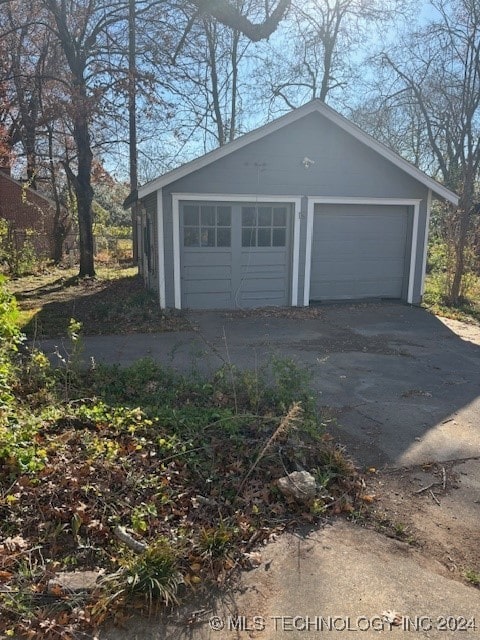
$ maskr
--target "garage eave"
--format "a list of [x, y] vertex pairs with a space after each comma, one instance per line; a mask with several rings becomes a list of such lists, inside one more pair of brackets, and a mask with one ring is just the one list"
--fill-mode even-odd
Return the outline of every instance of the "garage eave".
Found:
[[437, 196], [456, 206], [459, 200], [458, 196], [383, 144], [376, 140], [352, 122], [319, 100], [314, 100], [265, 125], [246, 134], [229, 143], [162, 175], [140, 187], [138, 193], [139, 198], [143, 198], [159, 189], [235, 152], [249, 144], [255, 142], [312, 113], [316, 112], [332, 122], [422, 184], [423, 184]]

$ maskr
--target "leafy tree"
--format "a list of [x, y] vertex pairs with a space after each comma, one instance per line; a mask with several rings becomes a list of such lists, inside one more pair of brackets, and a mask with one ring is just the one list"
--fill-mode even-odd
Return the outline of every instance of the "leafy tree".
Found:
[[[102, 167], [100, 163], [94, 161], [93, 166], [92, 179], [92, 183], [94, 191], [94, 201], [97, 206], [100, 207], [105, 214], [104, 224], [108, 226], [129, 226], [131, 222], [130, 214], [123, 208], [122, 204], [129, 194], [129, 187], [126, 183], [117, 181]], [[95, 222], [99, 222], [98, 217]]]
[[58, 263], [62, 258], [63, 243], [71, 223], [69, 212], [62, 205], [60, 194], [61, 169], [56, 159], [63, 146], [59, 137], [61, 129], [57, 122], [65, 118], [64, 101], [60, 100], [62, 71], [58, 64], [57, 47], [49, 29], [48, 16], [43, 8], [33, 0], [23, 2], [12, 0], [0, 7], [0, 32], [2, 36], [2, 63], [0, 67], [0, 79], [2, 90], [0, 94], [0, 119], [4, 124], [4, 142], [10, 150], [3, 156], [10, 155], [10, 167], [16, 159], [25, 165], [28, 184], [31, 188], [40, 188], [55, 201], [55, 213], [53, 223], [54, 248], [52, 258]]
[[0, 123], [0, 168], [5, 168], [10, 167], [12, 159], [12, 149], [10, 143], [10, 139], [9, 134], [5, 126]]
[[[10, 142], [12, 146], [20, 142], [26, 158], [27, 177], [31, 187], [36, 188], [37, 174], [37, 139], [42, 118], [41, 99], [47, 67], [52, 63], [53, 54], [47, 26], [41, 20], [33, 0], [25, 2], [13, 1], [7, 4], [4, 9], [7, 32], [6, 39], [8, 44], [7, 51], [8, 76], [11, 87], [11, 109]], [[36, 13], [39, 20], [35, 25], [31, 25], [31, 17]]]

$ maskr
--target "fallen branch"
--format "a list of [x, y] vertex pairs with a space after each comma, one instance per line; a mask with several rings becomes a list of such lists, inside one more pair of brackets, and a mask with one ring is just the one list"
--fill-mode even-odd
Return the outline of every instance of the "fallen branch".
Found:
[[440, 505], [441, 507], [439, 500], [438, 500], [433, 492], [433, 491], [430, 490], [430, 493], [432, 497], [439, 507]]
[[420, 494], [431, 489], [433, 487], [441, 485], [443, 489], [445, 492], [447, 480], [447, 476], [446, 472], [445, 467], [442, 467], [442, 482], [433, 482], [428, 485], [425, 486], [414, 492], [416, 494]]
[[433, 482], [428, 485], [414, 492], [415, 494], [419, 494], [429, 490], [433, 487], [439, 484], [438, 482]]
[[133, 538], [124, 528], [120, 526], [116, 526], [114, 530], [114, 535], [136, 553], [142, 553], [148, 549], [148, 545]]

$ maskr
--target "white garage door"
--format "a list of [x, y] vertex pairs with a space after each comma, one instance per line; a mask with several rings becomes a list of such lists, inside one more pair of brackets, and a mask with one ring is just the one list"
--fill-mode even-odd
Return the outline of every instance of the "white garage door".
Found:
[[310, 297], [311, 301], [328, 300], [357, 299], [374, 297], [389, 298], [402, 298], [406, 272], [406, 256], [408, 213], [406, 206], [362, 205], [316, 205], [313, 230]]

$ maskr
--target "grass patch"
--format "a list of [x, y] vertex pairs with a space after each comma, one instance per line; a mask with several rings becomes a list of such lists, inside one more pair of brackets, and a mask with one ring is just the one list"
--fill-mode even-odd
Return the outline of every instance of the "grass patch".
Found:
[[476, 276], [472, 274], [468, 274], [468, 282], [466, 287], [466, 294], [461, 304], [454, 307], [446, 304], [445, 285], [445, 274], [436, 272], [427, 275], [423, 305], [427, 310], [436, 315], [466, 322], [475, 323], [480, 323], [480, 277]]
[[468, 570], [464, 572], [464, 576], [467, 581], [474, 586], [479, 587], [480, 587], [480, 572], [475, 570]]
[[191, 328], [181, 312], [165, 311], [160, 310], [157, 297], [154, 293], [146, 290], [141, 277], [137, 275], [135, 267], [118, 267], [114, 268], [100, 267], [96, 278], [80, 280], [76, 278], [77, 270], [54, 268], [41, 274], [10, 280], [8, 284], [9, 291], [16, 296], [20, 312], [19, 317], [19, 326], [28, 338], [47, 338], [67, 335], [69, 322], [72, 317], [82, 323], [84, 335], [120, 334], [138, 332], [152, 332], [181, 330]]

